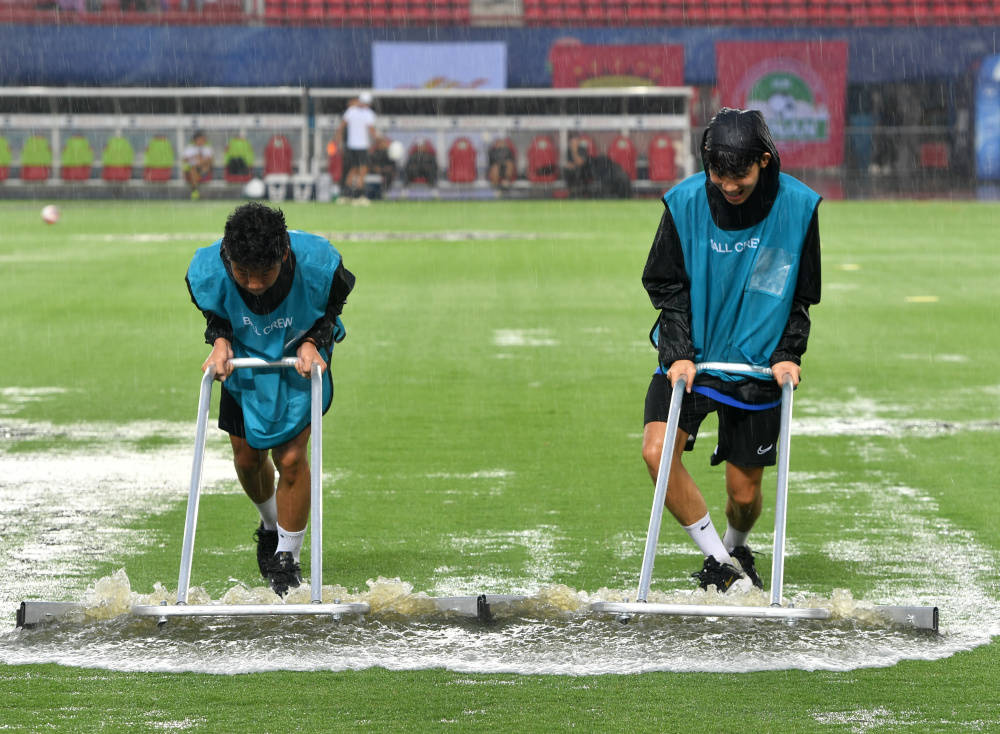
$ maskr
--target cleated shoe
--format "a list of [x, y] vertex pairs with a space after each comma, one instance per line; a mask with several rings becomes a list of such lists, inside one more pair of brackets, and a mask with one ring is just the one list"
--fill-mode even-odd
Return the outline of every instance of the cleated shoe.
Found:
[[257, 544], [256, 553], [260, 573], [263, 578], [268, 578], [268, 566], [269, 560], [273, 557], [277, 550], [278, 538], [277, 530], [266, 530], [261, 523], [255, 532], [253, 537]]
[[283, 597], [289, 589], [298, 587], [302, 581], [300, 564], [294, 560], [292, 553], [287, 551], [283, 551], [272, 556], [269, 563], [267, 576], [270, 582], [270, 586], [275, 593]]
[[712, 556], [706, 556], [702, 570], [691, 574], [694, 578], [698, 579], [699, 587], [706, 590], [711, 586], [715, 587], [718, 593], [726, 593], [733, 584], [744, 577], [739, 569], [728, 563], [721, 564]]
[[755, 567], [753, 552], [745, 545], [735, 546], [730, 555], [738, 562], [743, 572], [755, 587], [763, 590], [763, 583]]

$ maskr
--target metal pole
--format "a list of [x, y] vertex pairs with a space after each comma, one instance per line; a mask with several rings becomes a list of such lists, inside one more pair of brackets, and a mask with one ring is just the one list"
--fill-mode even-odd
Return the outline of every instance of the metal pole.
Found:
[[192, 466], [188, 501], [177, 592], [177, 604], [186, 604], [190, 579], [202, 473], [207, 431], [207, 422], [215, 373], [214, 366], [210, 365], [204, 373], [201, 381], [193, 461]]
[[667, 488], [678, 427], [680, 411], [687, 379], [681, 376], [673, 386], [666, 429], [657, 476], [637, 596], [637, 601], [645, 602], [649, 591]]
[[310, 569], [311, 583], [311, 601], [315, 604], [322, 603], [322, 527], [323, 523], [322, 510], [322, 422], [323, 378], [319, 365], [314, 364], [311, 373], [311, 495], [311, 565]]
[[793, 386], [791, 377], [787, 377], [782, 386], [781, 412], [779, 436], [776, 498], [775, 503], [775, 523], [771, 578], [771, 606], [781, 606], [783, 583], [788, 482], [790, 443], [790, 429], [793, 397]]

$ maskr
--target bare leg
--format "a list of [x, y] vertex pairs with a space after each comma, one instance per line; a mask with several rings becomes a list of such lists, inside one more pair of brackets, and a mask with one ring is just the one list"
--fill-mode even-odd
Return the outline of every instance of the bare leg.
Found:
[[297, 532], [305, 529], [309, 515], [311, 495], [311, 475], [308, 459], [308, 441], [312, 430], [307, 426], [300, 434], [287, 443], [273, 449], [272, 453], [279, 476], [277, 491], [277, 500], [278, 522], [282, 529], [292, 532]]
[[258, 505], [267, 501], [274, 493], [274, 487], [275, 467], [268, 455], [268, 451], [254, 449], [248, 445], [245, 439], [230, 435], [230, 439], [234, 454], [234, 462], [238, 479], [247, 496]]
[[[682, 430], [678, 429], [674, 448], [674, 452], [668, 484], [665, 506], [682, 526], [688, 526], [696, 522], [708, 514], [707, 504], [692, 477], [682, 463], [682, 454], [689, 435]], [[644, 429], [642, 454], [651, 477], [655, 483], [666, 432], [666, 422], [654, 422], [647, 423]]]
[[761, 490], [763, 471], [763, 467], [740, 467], [727, 462], [726, 467], [726, 482], [728, 498], [726, 508], [726, 516], [733, 528], [742, 532], [749, 532], [761, 514], [762, 506], [762, 497]]

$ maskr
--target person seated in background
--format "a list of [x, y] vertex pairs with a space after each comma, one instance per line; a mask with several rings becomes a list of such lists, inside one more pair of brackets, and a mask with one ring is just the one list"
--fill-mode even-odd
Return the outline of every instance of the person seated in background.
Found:
[[369, 170], [382, 178], [382, 192], [389, 190], [397, 174], [397, 165], [391, 158], [389, 154], [390, 140], [382, 135], [377, 135], [369, 159]]
[[436, 186], [438, 175], [438, 167], [435, 150], [429, 140], [421, 140], [416, 145], [413, 151], [410, 155], [404, 168], [404, 179], [406, 183], [423, 182], [430, 186]]
[[579, 196], [584, 194], [592, 178], [589, 142], [578, 131], [570, 134], [567, 151], [567, 161], [564, 167], [564, 177], [571, 196]]
[[516, 166], [514, 158], [514, 152], [508, 142], [503, 139], [498, 139], [491, 144], [488, 150], [488, 179], [493, 187], [503, 189], [509, 188], [516, 178]]
[[195, 200], [200, 197], [200, 184], [211, 176], [214, 154], [211, 146], [204, 131], [199, 130], [194, 133], [192, 140], [182, 152], [182, 165], [184, 178], [191, 188], [191, 198]]

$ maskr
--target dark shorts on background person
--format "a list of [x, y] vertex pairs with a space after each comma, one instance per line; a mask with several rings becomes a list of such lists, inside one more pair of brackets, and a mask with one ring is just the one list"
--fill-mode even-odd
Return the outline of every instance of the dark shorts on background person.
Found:
[[369, 152], [365, 149], [357, 149], [345, 148], [344, 161], [345, 170], [350, 170], [368, 165], [369, 157]]
[[[689, 451], [693, 449], [698, 430], [703, 420], [709, 413], [716, 412], [719, 418], [718, 443], [711, 459], [712, 466], [727, 461], [741, 467], [774, 466], [777, 458], [777, 444], [780, 427], [780, 405], [756, 411], [730, 406], [696, 392], [685, 393], [681, 408], [678, 427], [690, 436], [684, 450]], [[670, 400], [672, 391], [669, 379], [665, 374], [654, 374], [648, 389], [645, 402], [644, 424], [652, 422], [667, 422]]]

